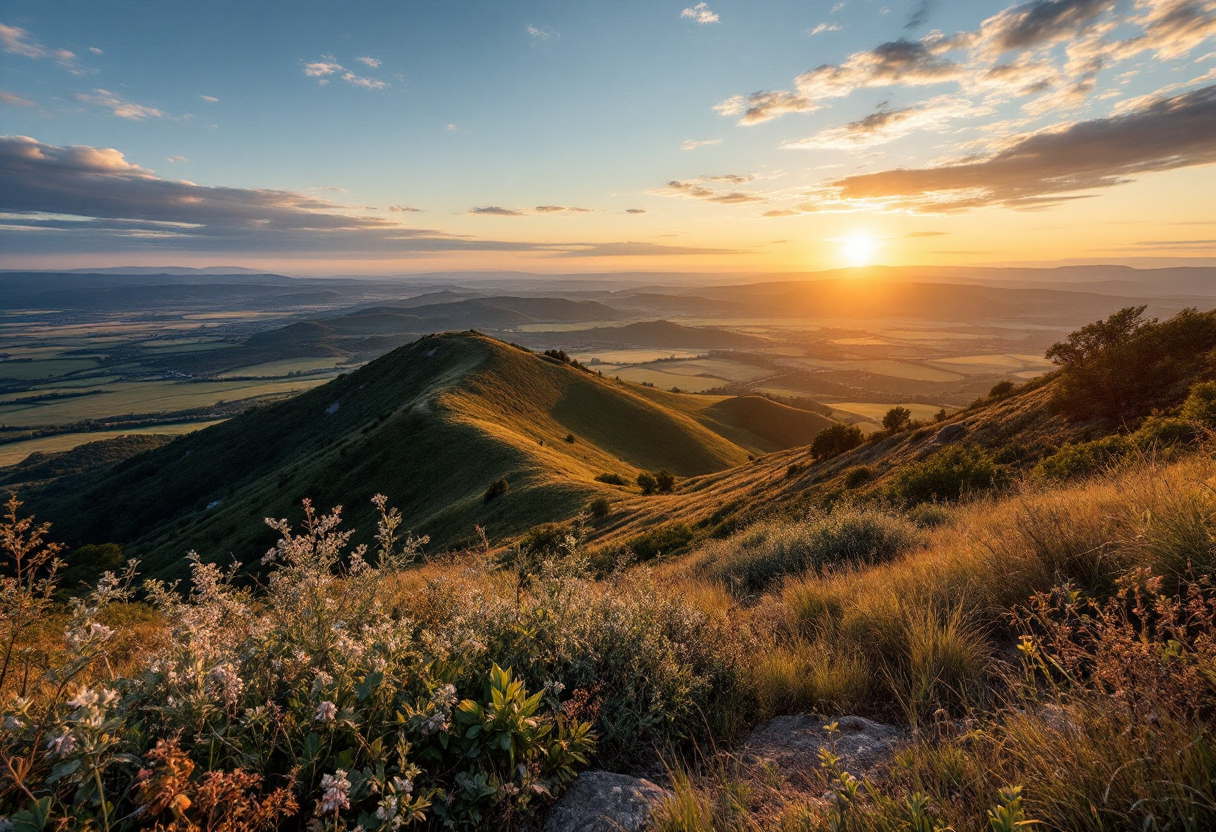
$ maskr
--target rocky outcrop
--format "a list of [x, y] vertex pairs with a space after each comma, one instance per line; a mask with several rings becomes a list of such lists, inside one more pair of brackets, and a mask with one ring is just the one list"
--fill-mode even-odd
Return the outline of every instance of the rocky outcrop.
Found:
[[638, 832], [646, 827], [656, 806], [672, 794], [647, 780], [601, 771], [582, 772], [552, 808], [544, 828], [545, 832]]
[[[752, 761], [772, 764], [784, 775], [810, 774], [820, 766], [819, 750], [834, 748], [842, 769], [860, 777], [891, 757], [896, 743], [904, 736], [897, 728], [855, 716], [828, 718], [811, 714], [779, 716], [756, 727], [745, 744], [745, 755]], [[834, 736], [824, 726], [837, 722], [837, 732]]]
[[954, 443], [960, 439], [966, 434], [968, 429], [965, 423], [953, 423], [942, 427], [928, 442], [926, 442], [924, 447], [931, 448]]

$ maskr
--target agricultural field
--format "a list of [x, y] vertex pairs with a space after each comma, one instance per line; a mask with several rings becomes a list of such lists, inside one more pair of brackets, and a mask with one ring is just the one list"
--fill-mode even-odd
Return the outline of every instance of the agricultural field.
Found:
[[9, 443], [0, 445], [0, 468], [17, 464], [33, 453], [54, 453], [70, 450], [82, 444], [115, 438], [121, 436], [144, 434], [179, 435], [193, 432], [219, 423], [224, 420], [213, 420], [196, 422], [163, 424], [119, 430], [82, 433], [68, 433]]

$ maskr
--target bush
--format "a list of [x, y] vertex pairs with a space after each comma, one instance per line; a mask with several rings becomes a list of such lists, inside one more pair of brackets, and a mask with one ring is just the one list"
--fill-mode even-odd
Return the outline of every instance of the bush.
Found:
[[594, 519], [602, 519], [608, 516], [611, 510], [610, 502], [605, 498], [601, 497], [593, 500], [587, 507], [588, 512]]
[[871, 480], [874, 475], [874, 471], [867, 466], [855, 466], [847, 471], [844, 478], [844, 483], [847, 488], [856, 488]]
[[598, 482], [619, 486], [625, 486], [629, 484], [626, 479], [620, 475], [615, 473], [603, 473], [593, 478]]
[[882, 510], [842, 506], [828, 514], [818, 514], [797, 523], [761, 523], [725, 541], [711, 543], [702, 550], [694, 568], [696, 573], [724, 583], [734, 591], [749, 594], [766, 589], [787, 575], [799, 575], [813, 569], [844, 564], [856, 566], [886, 562], [919, 545], [923, 539], [920, 531], [906, 519]]
[[637, 478], [637, 484], [641, 489], [643, 494], [649, 495], [654, 493], [658, 488], [659, 484], [655, 476], [647, 472], [640, 472]]
[[506, 479], [504, 478], [496, 481], [491, 484], [483, 495], [483, 502], [488, 503], [496, 499], [509, 493], [509, 485]]
[[1197, 423], [1206, 428], [1216, 428], [1216, 382], [1205, 382], [1194, 385], [1190, 390], [1189, 394], [1182, 407], [1180, 415], [1184, 419]]
[[578, 531], [567, 524], [552, 522], [537, 525], [528, 530], [520, 539], [520, 550], [541, 555], [556, 555], [574, 548], [577, 542]]
[[937, 528], [950, 522], [954, 516], [946, 506], [935, 503], [922, 503], [908, 510], [907, 517], [920, 528]]
[[568, 433], [564, 439], [565, 442], [573, 444], [576, 440], [572, 433]]
[[991, 489], [1003, 483], [1006, 477], [1004, 469], [998, 465], [981, 449], [971, 446], [954, 445], [941, 450], [924, 460], [908, 463], [897, 475], [890, 491], [892, 499], [899, 503], [911, 505], [938, 500], [958, 500], [969, 494]]
[[999, 398], [1006, 397], [1015, 391], [1015, 384], [1010, 380], [1003, 380], [995, 384], [990, 390], [988, 396], [990, 398]]
[[834, 457], [860, 446], [863, 442], [863, 435], [859, 427], [836, 423], [818, 432], [812, 441], [811, 452], [816, 459], [825, 459]]
[[888, 410], [882, 420], [882, 426], [888, 433], [896, 433], [904, 430], [909, 427], [911, 420], [911, 411], [901, 406], [897, 406]]
[[662, 469], [655, 474], [655, 478], [657, 490], [661, 493], [671, 493], [675, 490], [676, 476], [666, 469]]
[[1112, 436], [1087, 442], [1065, 445], [1050, 456], [1040, 461], [1030, 473], [1033, 479], [1061, 481], [1089, 476], [1117, 465], [1128, 457], [1134, 447], [1132, 441], [1123, 436]]
[[627, 546], [639, 560], [649, 560], [662, 555], [670, 555], [686, 546], [695, 536], [693, 530], [685, 523], [678, 522], [658, 526], [643, 534], [635, 537], [628, 541]]
[[1153, 415], [1144, 421], [1131, 437], [1132, 442], [1139, 448], [1146, 451], [1165, 450], [1175, 446], [1188, 444], [1195, 441], [1198, 437], [1195, 423], [1186, 419]]

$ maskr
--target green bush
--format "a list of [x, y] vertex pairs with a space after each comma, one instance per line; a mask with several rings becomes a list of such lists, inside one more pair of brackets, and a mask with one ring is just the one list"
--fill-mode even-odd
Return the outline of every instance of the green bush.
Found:
[[649, 560], [661, 555], [669, 555], [685, 547], [695, 536], [693, 530], [685, 523], [678, 522], [658, 526], [643, 534], [635, 537], [628, 541], [628, 547], [639, 560]]
[[596, 519], [602, 519], [608, 516], [611, 510], [610, 502], [605, 498], [601, 497], [593, 500], [588, 505], [587, 509], [589, 514]]
[[607, 484], [619, 486], [624, 486], [628, 485], [627, 480], [619, 474], [606, 472], [596, 476], [595, 481]]
[[863, 565], [886, 562], [922, 543], [922, 533], [907, 519], [886, 511], [844, 505], [827, 514], [817, 514], [797, 523], [763, 522], [727, 540], [710, 543], [701, 550], [696, 570], [700, 574], [724, 583], [734, 591], [747, 594], [765, 590], [787, 575], [799, 575], [813, 569], [842, 564]]
[[909, 427], [911, 420], [911, 410], [901, 406], [897, 406], [889, 409], [882, 419], [882, 426], [888, 433], [896, 433], [904, 430]]
[[1015, 384], [1010, 380], [1003, 380], [995, 384], [990, 390], [988, 396], [990, 398], [1001, 398], [1010, 395], [1015, 389]]
[[654, 475], [647, 472], [640, 472], [637, 478], [637, 484], [641, 489], [643, 494], [649, 495], [654, 493], [658, 488], [658, 482]]
[[578, 539], [578, 531], [567, 524], [552, 522], [537, 525], [528, 530], [520, 539], [520, 548], [525, 551], [543, 555], [554, 555], [566, 550], [573, 549]]
[[890, 488], [890, 496], [895, 502], [910, 506], [937, 500], [958, 500], [969, 494], [989, 490], [1002, 484], [1006, 478], [1005, 470], [981, 449], [972, 446], [954, 445], [938, 451], [926, 459], [909, 463], [900, 470]]
[[1066, 445], [1038, 463], [1032, 471], [1031, 476], [1036, 479], [1061, 481], [1088, 476], [1115, 466], [1127, 458], [1134, 449], [1133, 441], [1123, 436], [1109, 436], [1101, 439]]
[[1197, 439], [1196, 423], [1183, 418], [1169, 417], [1154, 415], [1147, 418], [1131, 437], [1132, 441], [1138, 448], [1148, 451], [1155, 450], [1159, 451], [1191, 443]]
[[830, 426], [818, 432], [812, 441], [811, 452], [816, 459], [825, 459], [834, 457], [860, 446], [863, 442], [863, 435], [859, 427], [837, 423]]
[[1207, 428], [1216, 428], [1216, 382], [1203, 382], [1192, 386], [1181, 410], [1181, 417]]
[[675, 475], [666, 469], [662, 469], [655, 474], [655, 478], [657, 490], [661, 493], [671, 493], [675, 490], [676, 479]]
[[855, 466], [847, 471], [844, 478], [844, 483], [847, 488], [856, 488], [871, 480], [874, 476], [874, 472], [869, 466]]

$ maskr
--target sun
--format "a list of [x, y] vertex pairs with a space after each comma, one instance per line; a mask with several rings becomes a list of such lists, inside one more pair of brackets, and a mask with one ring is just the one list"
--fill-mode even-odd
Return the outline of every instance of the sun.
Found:
[[873, 237], [867, 234], [858, 232], [851, 235], [841, 240], [842, 252], [844, 258], [851, 266], [858, 267], [870, 264], [878, 248], [878, 241]]

